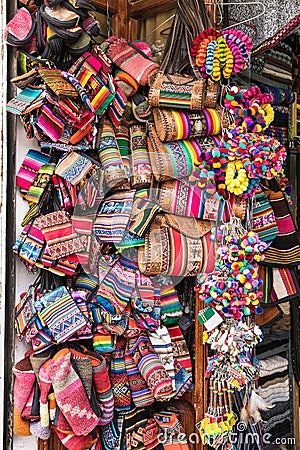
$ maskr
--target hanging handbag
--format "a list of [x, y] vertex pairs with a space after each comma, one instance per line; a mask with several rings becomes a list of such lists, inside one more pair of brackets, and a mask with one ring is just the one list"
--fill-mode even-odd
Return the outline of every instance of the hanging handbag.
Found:
[[172, 108], [195, 110], [201, 110], [204, 106], [204, 101], [206, 94], [206, 83], [204, 79], [197, 80], [192, 76], [185, 76], [176, 74], [172, 75], [159, 72], [150, 78], [150, 88], [148, 98], [149, 105], [153, 107]]
[[158, 138], [154, 123], [148, 123], [148, 137], [147, 141], [150, 160], [154, 177], [158, 181], [163, 181], [173, 179], [181, 179], [189, 177], [193, 171], [195, 155], [199, 154], [201, 150], [199, 144], [195, 141], [186, 141], [188, 140], [175, 141], [164, 143]]
[[145, 246], [138, 249], [138, 262], [139, 270], [144, 274], [150, 276], [162, 275], [177, 276], [193, 276], [200, 272], [209, 271], [213, 265], [214, 261], [212, 242], [210, 240], [210, 231], [212, 227], [210, 222], [198, 219], [181, 217], [169, 214], [164, 215], [158, 214], [155, 218], [150, 228], [145, 237]]
[[157, 134], [160, 140], [164, 142], [184, 139], [197, 138], [205, 136], [217, 135], [221, 134], [222, 129], [229, 127], [229, 121], [226, 111], [219, 107], [215, 109], [211, 108], [205, 108], [200, 111], [190, 111], [170, 109], [153, 108], [153, 116]]
[[50, 161], [50, 156], [37, 150], [30, 149], [27, 153], [24, 159], [20, 168], [17, 173], [16, 178], [16, 184], [20, 189], [22, 194], [27, 193], [34, 180], [36, 175], [42, 166]]

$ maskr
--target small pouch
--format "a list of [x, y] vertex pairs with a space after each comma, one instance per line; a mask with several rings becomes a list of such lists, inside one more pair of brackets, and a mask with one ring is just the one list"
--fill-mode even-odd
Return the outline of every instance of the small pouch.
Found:
[[36, 287], [33, 285], [31, 285], [26, 293], [22, 294], [20, 302], [15, 306], [15, 327], [18, 340], [23, 340], [26, 330], [29, 324], [35, 320], [36, 311], [34, 305], [36, 297]]
[[28, 202], [30, 204], [38, 204], [50, 183], [55, 169], [55, 163], [48, 163], [41, 166], [32, 183], [27, 193], [24, 197]]
[[33, 17], [30, 13], [26, 8], [22, 7], [5, 27], [4, 36], [8, 44], [17, 47], [23, 47], [30, 42], [33, 38], [34, 33], [36, 28], [36, 23]]
[[223, 128], [227, 128], [229, 125], [228, 117], [226, 112], [220, 108], [215, 109], [211, 108], [204, 108], [203, 110], [194, 112], [190, 111], [154, 108], [153, 111], [153, 116], [156, 129], [159, 139], [164, 142], [208, 136], [221, 134]]
[[177, 276], [192, 276], [204, 270], [208, 270], [214, 264], [214, 256], [212, 250], [212, 245], [209, 239], [209, 233], [211, 229], [211, 222], [192, 218], [181, 217], [169, 214], [165, 216], [158, 214], [155, 218], [150, 228], [145, 237], [145, 246], [138, 249], [138, 263], [140, 271], [144, 274], [150, 276], [162, 275]]
[[62, 74], [61, 70], [54, 68], [49, 68], [41, 67], [37, 69], [40, 76], [43, 80], [47, 87], [58, 96], [62, 96], [74, 98], [78, 98], [78, 92], [69, 81], [64, 78]]
[[299, 285], [294, 273], [292, 269], [286, 268], [273, 268], [268, 266], [266, 267], [260, 267], [259, 269], [260, 277], [263, 281], [263, 296], [261, 301], [263, 305], [264, 304], [274, 305], [294, 300], [299, 297], [300, 291]]
[[187, 109], [200, 111], [204, 106], [204, 102], [206, 94], [207, 85], [205, 79], [197, 79], [191, 76], [180, 75], [176, 74], [172, 75], [159, 72], [150, 79], [150, 89], [148, 99], [149, 104], [154, 107]]
[[75, 152], [71, 152], [65, 154], [59, 161], [55, 169], [55, 174], [60, 176], [65, 180], [73, 185], [77, 185], [85, 178], [88, 173], [93, 167], [91, 160], [82, 155]]
[[135, 277], [136, 267], [129, 258], [121, 257], [103, 278], [99, 283], [96, 299], [101, 308], [102, 314], [106, 314], [107, 318], [110, 316], [121, 315], [130, 299], [135, 286]]
[[43, 153], [34, 149], [30, 149], [27, 153], [18, 172], [16, 176], [16, 186], [20, 187], [22, 194], [27, 193], [34, 180], [36, 175], [42, 166], [50, 161], [50, 156]]
[[112, 194], [103, 200], [100, 206], [93, 228], [95, 235], [99, 238], [101, 242], [113, 242], [117, 244], [122, 241], [132, 210], [132, 208], [135, 191], [131, 190], [132, 191], [123, 191]]
[[7, 107], [7, 111], [13, 114], [18, 115], [24, 115], [29, 113], [41, 107], [45, 100], [45, 91], [42, 87], [27, 86], [16, 96], [8, 102]]
[[38, 300], [35, 304], [39, 317], [44, 325], [47, 326], [53, 337], [57, 343], [62, 343], [67, 341], [76, 334], [83, 328], [86, 328], [88, 322], [65, 287], [62, 286], [46, 294]]
[[41, 216], [36, 220], [36, 224], [42, 232], [47, 243], [47, 247], [49, 250], [49, 254], [52, 259], [59, 259], [75, 253], [78, 253], [86, 250], [88, 242], [87, 236], [78, 236], [75, 232], [70, 219], [70, 215], [65, 211], [54, 211], [54, 212]]
[[33, 220], [27, 224], [16, 241], [13, 247], [13, 251], [23, 260], [27, 263], [31, 264], [35, 264], [41, 256], [42, 251], [45, 244], [45, 239], [41, 230], [37, 222], [37, 219]]
[[133, 125], [130, 129], [131, 162], [131, 184], [133, 188], [138, 189], [148, 187], [150, 186], [152, 178], [152, 170], [148, 152], [147, 150], [147, 146], [146, 127], [143, 125]]
[[113, 334], [98, 332], [94, 332], [93, 335], [93, 345], [94, 351], [101, 353], [112, 353], [116, 348], [116, 342], [117, 336]]
[[44, 134], [54, 142], [57, 142], [62, 134], [65, 128], [65, 124], [57, 114], [55, 114], [51, 108], [44, 104], [41, 108], [37, 121], [36, 125], [42, 130]]

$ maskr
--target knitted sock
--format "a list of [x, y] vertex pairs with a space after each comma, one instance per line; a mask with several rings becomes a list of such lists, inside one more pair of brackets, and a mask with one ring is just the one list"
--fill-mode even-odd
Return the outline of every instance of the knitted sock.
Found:
[[184, 440], [185, 432], [176, 414], [171, 412], [162, 412], [154, 415], [154, 418], [161, 429], [163, 434], [164, 449], [177, 450], [189, 450], [189, 447], [185, 438]]
[[131, 394], [130, 390], [128, 377], [126, 372], [124, 355], [126, 342], [124, 338], [118, 340], [116, 346], [116, 350], [112, 353], [111, 357], [110, 368], [110, 376], [114, 398], [115, 411], [120, 411], [129, 410], [131, 405]]
[[171, 327], [168, 327], [168, 331], [170, 335], [172, 343], [174, 356], [186, 370], [190, 373], [192, 372], [192, 364], [188, 348], [185, 340], [183, 336], [180, 328], [177, 324]]
[[132, 77], [141, 85], [147, 84], [149, 75], [158, 69], [158, 64], [154, 63], [149, 59], [143, 56], [134, 46], [130, 46], [124, 38], [115, 37], [115, 39], [109, 46], [107, 52], [107, 56], [119, 67], [126, 72]]
[[71, 349], [72, 359], [72, 361], [75, 365], [75, 369], [77, 372], [81, 380], [89, 400], [91, 398], [92, 386], [92, 365], [89, 356], [83, 354], [75, 350]]
[[99, 425], [106, 425], [112, 421], [114, 413], [114, 398], [112, 390], [109, 376], [108, 369], [105, 358], [100, 355], [99, 354], [98, 359], [91, 356], [92, 368], [92, 375], [94, 387], [96, 392], [97, 402], [100, 408], [102, 413]]
[[98, 417], [95, 415], [90, 405], [84, 388], [80, 379], [73, 368], [71, 362], [71, 354], [68, 349], [63, 349], [56, 354], [49, 366], [49, 374], [53, 387], [57, 403], [61, 411], [72, 428], [72, 429], [77, 436], [86, 435], [94, 429], [98, 425], [99, 421]]
[[160, 360], [167, 372], [172, 381], [173, 389], [175, 394], [176, 387], [175, 382], [175, 365], [174, 360], [173, 349], [170, 335], [166, 327], [162, 326], [156, 330], [148, 334], [149, 338], [154, 350], [158, 356]]
[[49, 370], [49, 366], [52, 360], [47, 360], [40, 368], [38, 377], [39, 381], [40, 391], [40, 415], [41, 427], [45, 427], [49, 426], [49, 416], [48, 395], [51, 388], [51, 382], [48, 370]]
[[30, 431], [29, 422], [22, 419], [21, 415], [23, 411], [30, 396], [33, 396], [33, 390], [34, 384], [36, 377], [31, 365], [29, 357], [26, 357], [15, 365], [13, 369], [14, 379], [14, 434], [25, 436], [30, 436]]
[[143, 431], [147, 424], [148, 418], [145, 409], [141, 408], [135, 408], [125, 414], [125, 430], [126, 450], [145, 450]]
[[137, 82], [127, 73], [122, 71], [120, 71], [115, 75], [115, 80], [117, 84], [122, 90], [127, 97], [131, 96], [136, 93], [136, 92], [138, 88], [139, 87]]
[[30, 424], [30, 431], [32, 435], [37, 437], [43, 440], [47, 440], [50, 438], [51, 434], [50, 428], [46, 426], [47, 427], [42, 426], [40, 420], [35, 420], [37, 421], [31, 421]]
[[166, 401], [173, 395], [173, 390], [172, 381], [167, 372], [161, 363], [157, 355], [154, 351], [150, 341], [145, 332], [138, 337], [138, 338], [135, 346], [130, 350], [133, 356], [134, 361], [138, 367], [141, 374], [145, 380], [153, 395], [156, 400]]
[[[138, 368], [135, 363], [132, 355], [127, 348], [125, 354], [125, 366], [131, 392], [132, 399], [136, 407], [143, 407], [148, 406], [154, 403], [154, 398], [151, 392], [144, 379], [140, 373]], [[136, 342], [136, 337], [134, 337], [132, 341]]]
[[38, 354], [34, 354], [34, 353], [29, 356], [31, 361], [32, 367], [36, 375], [37, 379], [39, 379], [39, 371], [41, 367], [45, 362], [51, 358], [52, 350], [48, 349]]

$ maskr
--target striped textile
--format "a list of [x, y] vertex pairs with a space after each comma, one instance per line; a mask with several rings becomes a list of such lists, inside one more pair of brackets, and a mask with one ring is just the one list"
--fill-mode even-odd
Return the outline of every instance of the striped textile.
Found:
[[115, 134], [118, 147], [119, 147], [120, 153], [125, 170], [126, 174], [126, 176], [129, 180], [130, 176], [130, 169], [129, 148], [129, 133], [127, 128], [123, 126], [118, 126], [115, 131]]
[[126, 372], [125, 363], [125, 359], [124, 355], [126, 342], [124, 338], [120, 338], [116, 345], [116, 350], [112, 353], [110, 363], [110, 376], [114, 398], [115, 411], [125, 411], [130, 409], [132, 399], [131, 398], [131, 394], [128, 377]]
[[170, 335], [172, 343], [174, 356], [186, 370], [190, 373], [192, 372], [192, 364], [188, 348], [186, 342], [178, 325], [175, 325], [167, 328]]
[[115, 127], [119, 126], [122, 117], [127, 103], [127, 98], [119, 86], [116, 90], [114, 98], [110, 105], [108, 109], [108, 114], [111, 119]]
[[124, 355], [125, 363], [125, 368], [129, 383], [132, 398], [133, 402], [136, 407], [144, 407], [149, 406], [154, 403], [154, 398], [151, 392], [134, 361], [133, 357], [129, 352], [127, 347]]
[[34, 149], [30, 149], [27, 153], [24, 159], [20, 168], [17, 173], [16, 178], [16, 185], [21, 188], [21, 192], [27, 192], [32, 184], [35, 177], [37, 173], [42, 166], [50, 161], [50, 156]]
[[266, 252], [264, 251], [265, 259], [260, 263], [264, 265], [270, 265], [274, 267], [292, 267], [300, 264], [300, 250], [299, 241], [293, 218], [289, 209], [288, 204], [282, 192], [266, 191], [266, 194], [269, 198], [276, 220], [278, 228], [278, 236], [275, 238]]
[[136, 193], [133, 202], [132, 211], [128, 225], [128, 230], [135, 235], [139, 237], [144, 238], [147, 231], [150, 227], [157, 214], [160, 210], [159, 206], [148, 200], [148, 195], [146, 190], [141, 190]]
[[24, 198], [28, 201], [29, 204], [38, 204], [41, 197], [48, 185], [54, 172], [55, 168], [55, 164], [51, 163], [42, 165], [34, 179], [33, 182]]
[[177, 324], [180, 318], [183, 314], [178, 296], [173, 284], [166, 285], [161, 285], [161, 320], [163, 324], [167, 325], [173, 325]]
[[156, 400], [161, 401], [167, 401], [173, 396], [173, 384], [171, 379], [152, 346], [146, 332], [141, 332], [136, 341], [129, 350], [133, 357], [134, 361]]
[[124, 167], [119, 147], [116, 138], [114, 130], [111, 124], [108, 120], [105, 120], [102, 127], [100, 143], [98, 151], [100, 161], [105, 171], [106, 182], [109, 188], [115, 185], [122, 180], [126, 180], [126, 171]]
[[269, 201], [269, 200], [261, 189], [255, 193], [255, 201], [253, 209], [252, 218], [252, 228], [259, 236], [260, 240], [265, 242], [269, 244], [275, 239], [278, 233], [278, 228], [274, 213]]
[[147, 146], [146, 127], [143, 125], [133, 125], [130, 129], [130, 139], [131, 157], [132, 187], [147, 187], [150, 185], [152, 178], [152, 170], [149, 156]]
[[[83, 328], [85, 328], [87, 324], [87, 320], [82, 313], [65, 287], [63, 286], [52, 291], [46, 294], [35, 303], [36, 308], [38, 311], [38, 315], [44, 326], [48, 327], [55, 341], [58, 343], [66, 342]], [[43, 305], [44, 307], [38, 309], [37, 305]]]
[[65, 124], [47, 105], [43, 105], [40, 110], [40, 113], [37, 120], [37, 125], [44, 133], [48, 137], [53, 141], [57, 142], [62, 134], [65, 128]]
[[112, 242], [117, 243], [121, 242], [131, 214], [135, 192], [132, 190], [130, 191], [122, 191], [112, 194], [101, 203], [96, 219], [93, 226], [93, 230], [95, 234], [100, 240], [102, 242]]
[[264, 267], [260, 266], [259, 271], [260, 276], [263, 280], [263, 296], [261, 300], [263, 304], [276, 304], [290, 301], [294, 299], [299, 297], [299, 292], [300, 292], [298, 283], [293, 273], [289, 268], [274, 268], [266, 266]]
[[58, 96], [77, 98], [78, 97], [78, 93], [75, 87], [71, 84], [65, 79], [64, 73], [59, 69], [53, 68], [39, 67], [38, 72], [41, 77], [46, 85]]
[[114, 265], [101, 282], [98, 289], [96, 298], [101, 307], [102, 313], [117, 314], [121, 314], [126, 307], [132, 295], [135, 285], [135, 276], [136, 266], [128, 259], [122, 256]]
[[13, 252], [17, 254], [21, 259], [31, 264], [36, 263], [40, 256], [45, 243], [45, 239], [40, 229], [37, 225], [35, 220], [31, 221], [33, 222], [27, 224], [16, 241], [13, 247]]
[[6, 108], [8, 112], [18, 115], [27, 114], [31, 112], [35, 109], [39, 108], [43, 105], [45, 97], [45, 90], [37, 87], [27, 87], [18, 94], [18, 95], [9, 101]]
[[174, 394], [176, 389], [175, 380], [175, 363], [172, 344], [170, 335], [167, 328], [162, 326], [156, 330], [148, 334], [148, 336], [153, 347], [153, 348], [167, 372], [172, 381], [172, 383]]
[[90, 170], [92, 169], [93, 165], [91, 161], [87, 158], [75, 152], [71, 152], [64, 155], [59, 161], [55, 169], [55, 173], [73, 185], [76, 185], [82, 181]]

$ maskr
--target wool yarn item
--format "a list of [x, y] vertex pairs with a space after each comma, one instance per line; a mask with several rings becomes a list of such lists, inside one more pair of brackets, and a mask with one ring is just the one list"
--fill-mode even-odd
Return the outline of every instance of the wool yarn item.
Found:
[[54, 390], [55, 396], [58, 406], [70, 425], [74, 433], [78, 436], [89, 434], [99, 423], [99, 419], [93, 411], [89, 403], [87, 395], [80, 379], [72, 367], [71, 360], [71, 354], [68, 349], [63, 349], [56, 354], [54, 358], [50, 361], [48, 369], [50, 379]]
[[274, 111], [271, 105], [272, 94], [262, 93], [258, 86], [254, 86], [243, 92], [241, 90], [239, 86], [234, 86], [228, 89], [224, 101], [224, 105], [234, 117], [235, 125], [243, 127], [246, 131], [251, 132], [259, 133], [268, 128], [274, 119]]
[[239, 30], [235, 29], [227, 29], [219, 31], [213, 28], [210, 28], [201, 32], [194, 40], [191, 49], [191, 54], [195, 59], [195, 63], [200, 69], [202, 76], [205, 78], [211, 77], [212, 81], [217, 81], [230, 78], [232, 74], [237, 73], [245, 69], [249, 58], [249, 54], [253, 46], [251, 39], [245, 34]]
[[157, 71], [159, 66], [136, 48], [134, 44], [130, 44], [123, 38], [115, 36], [109, 38], [109, 45], [107, 51], [107, 56], [121, 69], [126, 72], [139, 84], [143, 86], [147, 84], [149, 75]]

